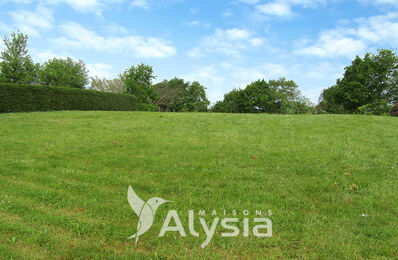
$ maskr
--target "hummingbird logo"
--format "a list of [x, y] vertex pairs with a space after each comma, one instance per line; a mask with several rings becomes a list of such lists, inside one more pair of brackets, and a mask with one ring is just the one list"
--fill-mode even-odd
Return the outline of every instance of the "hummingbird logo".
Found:
[[145, 202], [136, 194], [131, 186], [129, 186], [128, 191], [128, 201], [135, 214], [138, 216], [139, 220], [137, 226], [137, 232], [133, 235], [127, 238], [130, 239], [136, 238], [136, 245], [138, 242], [139, 236], [140, 236], [150, 229], [154, 221], [156, 211], [159, 206], [163, 204], [169, 202], [173, 201], [168, 201], [161, 198], [152, 198]]

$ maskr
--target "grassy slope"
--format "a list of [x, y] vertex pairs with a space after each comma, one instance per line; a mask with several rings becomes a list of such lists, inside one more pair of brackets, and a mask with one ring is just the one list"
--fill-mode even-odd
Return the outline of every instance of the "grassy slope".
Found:
[[[269, 115], [189, 114], [122, 112], [53, 112], [49, 113], [0, 114], [0, 258], [32, 256], [39, 258], [60, 257], [64, 258], [121, 257], [141, 258], [149, 257], [237, 257], [246, 258], [263, 257], [328, 258], [397, 257], [398, 173], [398, 118], [357, 116], [321, 115], [285, 116]], [[188, 209], [221, 210], [272, 209], [273, 238], [221, 238], [218, 233], [207, 248], [201, 250], [200, 245], [205, 238], [180, 238], [171, 232], [162, 238], [156, 238], [168, 209], [177, 209], [186, 228]], [[157, 196], [176, 202], [159, 207], [153, 228], [141, 237], [138, 245], [125, 238], [136, 232], [137, 219], [127, 203], [126, 192], [130, 184], [144, 200]]]

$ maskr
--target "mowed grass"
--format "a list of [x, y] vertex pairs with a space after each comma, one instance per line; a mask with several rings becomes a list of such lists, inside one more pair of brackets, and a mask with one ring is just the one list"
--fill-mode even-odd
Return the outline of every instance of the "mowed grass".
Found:
[[[190, 113], [96, 112], [9, 113], [0, 115], [0, 258], [85, 258], [160, 258], [164, 259], [185, 258], [239, 258], [243, 259], [262, 258], [350, 259], [372, 258], [389, 259], [397, 258], [398, 232], [398, 118], [384, 117], [337, 115], [253, 115]], [[250, 219], [255, 217], [254, 210], [272, 211], [273, 234], [272, 238], [243, 237], [242, 221], [238, 223], [241, 234], [235, 238], [223, 238], [220, 234], [224, 231], [219, 225], [210, 244], [202, 250], [201, 245], [206, 238], [195, 214], [195, 227], [201, 237], [190, 236], [188, 229], [188, 213], [189, 209], [221, 212], [226, 209], [226, 217], [232, 217], [232, 210], [237, 210], [240, 221], [244, 218], [242, 210], [250, 210]], [[174, 201], [159, 207], [153, 227], [140, 238], [138, 244], [127, 238], [136, 232], [138, 219], [127, 202], [127, 189], [130, 184], [144, 201], [155, 196]], [[177, 211], [188, 237], [180, 237], [177, 232], [167, 232], [164, 237], [157, 238], [167, 212], [172, 209]], [[216, 217], [209, 214], [205, 217], [209, 224]]]

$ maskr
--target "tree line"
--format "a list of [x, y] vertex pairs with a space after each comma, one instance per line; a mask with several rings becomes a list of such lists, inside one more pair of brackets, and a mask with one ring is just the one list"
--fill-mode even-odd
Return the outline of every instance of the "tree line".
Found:
[[288, 114], [313, 113], [349, 113], [386, 114], [390, 112], [394, 102], [398, 102], [398, 58], [392, 50], [386, 49], [378, 50], [377, 54], [368, 53], [362, 58], [358, 56], [345, 69], [343, 77], [337, 80], [335, 85], [323, 90], [316, 106], [302, 95], [294, 81], [283, 78], [275, 80], [258, 80], [249, 84], [243, 89], [235, 89], [224, 95], [224, 99], [217, 102], [211, 107], [206, 94], [206, 88], [198, 82], [188, 82], [178, 78], [167, 80], [154, 84], [155, 77], [152, 66], [141, 63], [127, 69], [115, 79], [110, 79], [94, 77], [90, 78], [84, 62], [80, 60], [76, 61], [70, 58], [54, 58], [47, 61], [42, 64], [34, 63], [27, 49], [27, 35], [19, 32], [13, 32], [10, 37], [4, 36], [5, 49], [1, 52], [0, 61], [0, 82], [19, 84], [46, 85], [51, 86], [63, 86], [75, 88], [87, 88], [103, 92], [128, 93], [137, 97], [137, 110], [150, 111], [183, 112], [182, 111], [237, 113], [275, 113]]
[[53, 58], [47, 61], [42, 64], [34, 63], [31, 57], [28, 53], [27, 44], [28, 36], [19, 32], [13, 32], [10, 37], [4, 37], [5, 49], [1, 52], [0, 61], [0, 82], [19, 84], [41, 85], [52, 86], [60, 86], [83, 89], [86, 88], [103, 92], [124, 93], [133, 94], [137, 100], [137, 109], [144, 111], [172, 111], [176, 112], [185, 111], [192, 111], [202, 112], [207, 111], [210, 103], [206, 95], [205, 88], [198, 82], [186, 82], [182, 79], [165, 80], [157, 84], [153, 84], [154, 77], [152, 66], [147, 65], [142, 63], [127, 69], [115, 79], [110, 79], [94, 77], [90, 78], [84, 62], [80, 60], [76, 62], [70, 58]]

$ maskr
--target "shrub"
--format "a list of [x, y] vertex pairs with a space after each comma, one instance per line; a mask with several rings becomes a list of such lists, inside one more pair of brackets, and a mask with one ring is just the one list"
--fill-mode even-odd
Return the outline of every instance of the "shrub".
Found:
[[378, 102], [374, 102], [373, 104], [369, 104], [365, 105], [359, 107], [356, 112], [360, 114], [375, 115], [388, 115], [390, 112], [392, 108], [392, 106], [386, 101], [382, 101]]
[[49, 111], [58, 110], [98, 110], [121, 111], [129, 111], [136, 110], [136, 99], [134, 95], [124, 94], [108, 93], [89, 90], [65, 87], [46, 86], [36, 85], [20, 85], [5, 83], [0, 83], [0, 113], [9, 112]]

